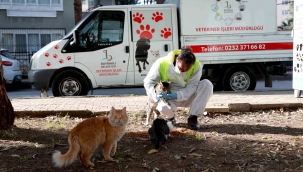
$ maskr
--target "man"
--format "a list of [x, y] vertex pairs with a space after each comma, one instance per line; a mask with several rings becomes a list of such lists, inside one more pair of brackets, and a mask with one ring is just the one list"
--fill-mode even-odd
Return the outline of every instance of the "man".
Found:
[[[158, 102], [157, 110], [162, 114], [166, 116], [170, 120], [174, 120], [174, 115], [178, 107], [190, 107], [189, 116], [187, 121], [188, 123], [188, 127], [193, 130], [197, 130], [201, 127], [199, 126], [197, 118], [203, 115], [206, 105], [212, 95], [213, 91], [213, 85], [209, 80], [205, 79], [200, 81], [202, 74], [202, 67], [203, 67], [192, 52], [190, 48], [185, 47], [180, 50], [175, 50], [164, 57], [160, 58], [153, 64], [144, 81], [144, 86], [146, 90], [147, 94], [154, 102]], [[154, 88], [156, 84], [161, 81], [171, 81], [171, 94], [166, 94], [162, 93], [157, 95]], [[160, 98], [166, 98], [169, 102], [168, 104], [161, 101]]]

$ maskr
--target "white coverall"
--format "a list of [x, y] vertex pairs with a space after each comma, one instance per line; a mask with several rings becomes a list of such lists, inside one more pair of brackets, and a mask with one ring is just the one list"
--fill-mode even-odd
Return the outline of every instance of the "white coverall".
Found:
[[[202, 64], [200, 64], [198, 70], [191, 75], [190, 79], [186, 83], [185, 79], [187, 78], [187, 72], [177, 73], [174, 65], [172, 60], [169, 66], [168, 73], [168, 77], [171, 82], [171, 93], [177, 93], [177, 99], [173, 99], [168, 101], [170, 105], [163, 102], [159, 101], [157, 108], [161, 114], [165, 115], [168, 118], [173, 118], [178, 106], [179, 107], [190, 107], [189, 115], [202, 116], [206, 107], [206, 105], [213, 93], [213, 85], [209, 80], [205, 79], [200, 81], [202, 74]], [[158, 84], [161, 79], [160, 70], [160, 57], [152, 66], [145, 79], [144, 80], [144, 86], [146, 90], [147, 95], [155, 101], [153, 102], [157, 102], [156, 95], [154, 88], [155, 85]], [[171, 57], [174, 56], [173, 51], [166, 56], [161, 58]]]

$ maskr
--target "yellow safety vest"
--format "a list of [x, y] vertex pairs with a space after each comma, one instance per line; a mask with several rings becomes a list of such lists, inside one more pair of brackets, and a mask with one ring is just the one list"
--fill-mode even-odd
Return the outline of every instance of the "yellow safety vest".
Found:
[[[168, 74], [167, 76], [169, 66], [172, 62], [173, 63], [175, 56], [180, 54], [181, 52], [181, 50], [174, 50], [171, 57], [168, 56], [166, 57], [161, 58], [160, 63], [160, 69], [161, 81], [169, 81]], [[196, 60], [193, 66], [188, 70], [187, 77], [185, 81], [187, 82], [190, 78], [193, 73], [197, 71], [200, 65], [200, 62], [197, 60]]]

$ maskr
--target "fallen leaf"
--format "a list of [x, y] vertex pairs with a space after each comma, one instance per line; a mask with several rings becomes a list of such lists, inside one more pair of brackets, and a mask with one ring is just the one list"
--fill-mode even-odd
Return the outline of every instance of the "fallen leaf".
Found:
[[189, 150], [190, 153], [194, 151], [195, 150], [197, 149], [194, 147]]
[[13, 147], [6, 147], [1, 150], [0, 151], [0, 152], [8, 150], [12, 148]]
[[210, 156], [218, 156], [214, 153], [211, 153]]
[[22, 158], [18, 155], [14, 154], [10, 156], [15, 157]]
[[148, 154], [152, 154], [157, 152], [159, 151], [155, 149], [151, 149], [148, 153]]
[[182, 159], [181, 158], [181, 156], [177, 155], [175, 155], [174, 158], [178, 160]]
[[187, 154], [191, 156], [196, 156], [201, 157], [203, 155], [195, 153], [190, 153], [192, 154]]
[[297, 157], [301, 159], [303, 158], [302, 155], [298, 154], [297, 153]]

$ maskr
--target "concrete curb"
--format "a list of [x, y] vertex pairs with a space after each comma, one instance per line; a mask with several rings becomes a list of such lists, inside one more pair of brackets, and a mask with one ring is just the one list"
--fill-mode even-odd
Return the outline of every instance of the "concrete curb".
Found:
[[303, 106], [302, 103], [288, 103], [282, 104], [284, 103], [268, 104], [258, 104], [240, 103], [232, 103], [228, 104], [229, 108], [229, 112], [248, 112], [258, 110], [266, 110], [271, 109], [284, 108], [282, 109], [289, 108], [293, 108], [293, 109], [302, 107]]
[[[242, 112], [249, 112], [259, 110], [279, 109], [283, 108], [284, 109], [288, 108], [293, 109], [295, 109], [303, 107], [303, 103], [291, 103], [283, 104], [279, 103], [275, 104], [260, 104], [240, 103], [229, 103], [228, 105], [224, 106], [225, 105], [218, 107], [207, 107], [205, 111], [209, 112], [210, 113], [221, 113]], [[17, 111], [19, 110], [15, 111], [15, 116], [20, 117], [37, 117], [58, 116], [66, 116], [86, 118], [101, 115], [106, 115], [110, 112], [105, 110], [104, 111], [100, 111], [80, 110], [58, 110], [48, 111], [50, 110], [42, 111], [23, 111], [25, 110]], [[138, 111], [127, 111], [130, 113], [135, 113], [139, 115], [145, 115], [145, 110], [140, 110]], [[183, 110], [187, 108], [185, 108], [178, 108], [178, 110]]]

